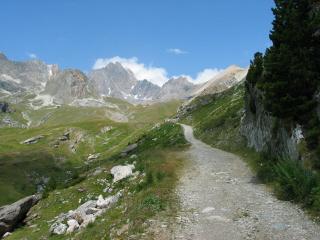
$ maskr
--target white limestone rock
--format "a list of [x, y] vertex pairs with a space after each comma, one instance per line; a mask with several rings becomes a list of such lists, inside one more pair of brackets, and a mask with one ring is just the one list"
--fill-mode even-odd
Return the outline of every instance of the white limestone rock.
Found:
[[130, 165], [124, 166], [118, 165], [120, 166], [116, 166], [111, 169], [111, 173], [113, 176], [114, 177], [113, 182], [117, 182], [132, 175], [133, 173], [134, 167], [135, 169], [134, 165]]
[[67, 228], [66, 224], [61, 223], [57, 222], [53, 224], [50, 229], [50, 232], [57, 235], [62, 235], [66, 233]]
[[68, 234], [72, 233], [79, 228], [79, 224], [75, 219], [71, 219], [67, 221], [68, 227], [66, 231], [67, 235]]

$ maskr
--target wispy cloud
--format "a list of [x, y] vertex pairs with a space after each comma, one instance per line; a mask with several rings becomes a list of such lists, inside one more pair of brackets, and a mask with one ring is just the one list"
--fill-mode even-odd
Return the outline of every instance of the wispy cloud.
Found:
[[28, 53], [26, 54], [30, 57], [28, 58], [34, 59], [38, 58], [36, 54], [34, 53]]
[[155, 67], [151, 65], [147, 66], [143, 63], [139, 62], [138, 58], [135, 57], [131, 58], [124, 58], [117, 56], [116, 57], [108, 58], [100, 58], [96, 60], [93, 69], [99, 69], [104, 67], [110, 63], [114, 63], [118, 62], [124, 67], [132, 71], [137, 79], [142, 80], [146, 79], [153, 83], [158, 85], [161, 86], [167, 81], [168, 81], [167, 71], [163, 68]]
[[168, 52], [172, 54], [179, 55], [188, 54], [188, 52], [184, 50], [182, 50], [178, 48], [169, 48], [171, 49], [167, 49], [167, 53]]

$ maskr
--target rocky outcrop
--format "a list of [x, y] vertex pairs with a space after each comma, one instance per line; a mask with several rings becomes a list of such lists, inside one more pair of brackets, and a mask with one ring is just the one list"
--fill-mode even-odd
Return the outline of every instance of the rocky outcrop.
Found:
[[39, 201], [40, 197], [37, 195], [33, 195], [24, 198], [10, 205], [5, 205], [7, 206], [0, 207], [0, 237], [4, 235], [6, 232], [10, 232], [22, 222], [26, 216], [29, 210]]
[[240, 129], [241, 133], [247, 140], [248, 146], [253, 148], [258, 152], [266, 152], [274, 157], [283, 158], [287, 158], [297, 160], [300, 158], [298, 148], [298, 144], [303, 136], [302, 131], [300, 126], [288, 126], [283, 123], [282, 120], [272, 117], [268, 112], [266, 112], [262, 102], [262, 93], [257, 88], [246, 83], [245, 108], [245, 113], [242, 119]]
[[51, 96], [54, 98], [54, 102], [60, 104], [71, 104], [74, 100], [89, 97], [93, 95], [93, 91], [90, 89], [88, 79], [86, 75], [80, 71], [72, 69], [68, 69], [58, 73], [47, 82], [45, 89], [43, 93]]
[[98, 216], [100, 216], [104, 213], [117, 202], [122, 195], [122, 191], [119, 191], [118, 193], [112, 196], [105, 198], [101, 195], [98, 198], [98, 200], [90, 200], [81, 205], [75, 210], [71, 210], [67, 213], [63, 213], [56, 217], [54, 222], [50, 228], [50, 233], [58, 235], [68, 234], [84, 228], [89, 224], [94, 222]]

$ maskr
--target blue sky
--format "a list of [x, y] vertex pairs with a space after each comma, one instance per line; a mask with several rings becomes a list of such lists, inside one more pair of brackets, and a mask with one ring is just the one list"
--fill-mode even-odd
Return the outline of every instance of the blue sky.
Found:
[[159, 67], [163, 68], [168, 76], [185, 74], [194, 77], [205, 68], [222, 69], [234, 63], [243, 67], [248, 65], [255, 51], [263, 51], [270, 44], [268, 35], [271, 28], [273, 0], [169, 0], [57, 0], [53, 1], [35, 0], [1, 0], [0, 5], [1, 12], [0, 17], [1, 34], [0, 39], [0, 51], [4, 52], [10, 59], [23, 60], [36, 56], [48, 63], [57, 63], [63, 68], [79, 68], [85, 71], [90, 71], [98, 58], [108, 59], [117, 56], [124, 58], [136, 58], [135, 63], [143, 63], [146, 68]]

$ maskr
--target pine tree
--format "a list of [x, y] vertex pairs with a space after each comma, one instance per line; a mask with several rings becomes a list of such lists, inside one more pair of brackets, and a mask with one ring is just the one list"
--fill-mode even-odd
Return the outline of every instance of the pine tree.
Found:
[[259, 52], [258, 52], [254, 54], [254, 59], [255, 60], [251, 61], [249, 70], [246, 78], [248, 83], [252, 85], [253, 87], [257, 82], [261, 81], [261, 79], [263, 71], [263, 54]]
[[275, 0], [276, 6], [273, 10], [275, 18], [270, 36], [273, 46], [266, 50], [264, 62], [264, 75], [262, 79], [261, 88], [265, 95], [265, 106], [274, 116], [286, 119], [291, 119], [304, 124], [308, 121], [308, 113], [314, 110], [315, 104], [314, 96], [320, 81], [319, 48], [319, 40], [315, 35], [316, 20], [318, 13], [311, 14], [313, 5], [316, 1], [306, 0]]

